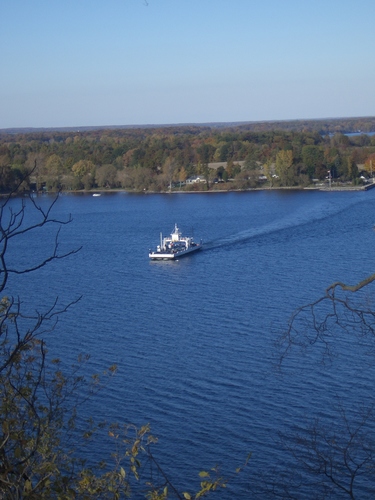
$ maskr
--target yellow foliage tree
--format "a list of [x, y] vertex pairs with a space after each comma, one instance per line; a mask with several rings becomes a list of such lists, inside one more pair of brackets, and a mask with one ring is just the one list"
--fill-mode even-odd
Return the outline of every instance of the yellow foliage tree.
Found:
[[279, 177], [281, 184], [285, 186], [293, 186], [295, 179], [295, 171], [293, 163], [293, 154], [292, 150], [282, 150], [277, 153], [276, 157], [275, 170], [276, 173]]

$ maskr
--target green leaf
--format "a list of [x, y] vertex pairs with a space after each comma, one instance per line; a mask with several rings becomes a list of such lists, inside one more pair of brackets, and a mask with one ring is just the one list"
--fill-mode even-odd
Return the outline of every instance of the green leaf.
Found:
[[184, 492], [183, 495], [186, 500], [191, 500], [191, 496], [188, 492]]

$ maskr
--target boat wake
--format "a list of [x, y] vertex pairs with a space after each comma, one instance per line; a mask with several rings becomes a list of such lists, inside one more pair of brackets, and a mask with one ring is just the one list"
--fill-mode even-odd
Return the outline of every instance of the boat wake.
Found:
[[309, 207], [309, 209], [291, 214], [285, 217], [278, 219], [259, 227], [254, 227], [226, 237], [206, 242], [204, 244], [203, 250], [210, 250], [240, 243], [263, 235], [267, 235], [295, 227], [299, 227], [308, 224], [334, 216], [349, 208], [347, 203], [340, 206], [335, 203], [327, 203], [314, 207]]

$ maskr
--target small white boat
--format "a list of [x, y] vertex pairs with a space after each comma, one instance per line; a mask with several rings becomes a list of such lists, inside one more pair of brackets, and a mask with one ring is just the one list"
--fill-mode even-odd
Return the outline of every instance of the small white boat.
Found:
[[202, 240], [198, 243], [194, 242], [193, 237], [183, 237], [181, 232], [176, 223], [174, 229], [170, 236], [163, 238], [162, 233], [160, 233], [160, 245], [158, 245], [155, 251], [150, 250], [149, 254], [149, 258], [153, 260], [173, 260], [190, 253], [200, 250], [202, 247]]
[[95, 193], [94, 192], [93, 197], [100, 197], [101, 195], [101, 193]]

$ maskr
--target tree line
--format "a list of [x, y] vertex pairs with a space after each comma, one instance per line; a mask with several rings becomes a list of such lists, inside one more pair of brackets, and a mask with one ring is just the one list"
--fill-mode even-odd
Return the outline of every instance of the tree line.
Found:
[[[364, 133], [348, 136], [348, 131], [357, 130], [355, 126], [361, 125], [363, 130], [375, 129], [375, 120], [371, 119], [360, 121], [328, 121], [296, 122], [283, 122], [260, 124], [248, 124], [229, 126], [181, 126], [137, 128], [91, 129], [78, 131], [48, 130], [23, 133], [0, 133], [0, 192], [11, 192], [22, 178], [20, 189], [26, 191], [43, 189], [49, 191], [65, 190], [118, 189], [161, 192], [173, 189], [196, 190], [219, 189], [246, 189], [264, 186], [305, 186], [326, 179], [328, 175], [335, 181], [356, 183], [361, 182], [360, 176], [372, 176], [372, 169], [375, 164], [375, 136]], [[188, 182], [197, 175], [204, 181], [199, 183]]]

